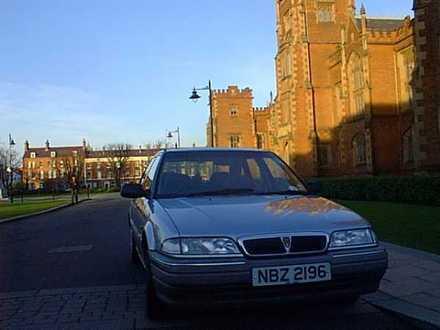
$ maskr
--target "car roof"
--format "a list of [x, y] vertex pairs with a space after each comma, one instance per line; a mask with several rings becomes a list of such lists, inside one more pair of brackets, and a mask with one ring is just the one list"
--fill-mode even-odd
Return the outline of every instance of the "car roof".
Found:
[[222, 148], [200, 147], [193, 147], [191, 148], [182, 148], [164, 149], [163, 152], [168, 153], [190, 152], [242, 152], [267, 152], [269, 151], [265, 150], [250, 148]]

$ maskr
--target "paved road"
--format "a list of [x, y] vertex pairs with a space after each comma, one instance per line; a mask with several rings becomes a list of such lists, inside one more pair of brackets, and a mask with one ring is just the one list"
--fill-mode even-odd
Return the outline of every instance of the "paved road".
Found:
[[153, 323], [145, 317], [145, 304], [143, 276], [142, 270], [128, 263], [128, 237], [126, 213], [127, 202], [113, 196], [84, 203], [75, 207], [25, 220], [0, 225], [0, 293], [0, 328], [16, 327], [35, 328], [86, 328], [90, 327], [115, 328], [150, 328], [161, 327], [184, 328], [261, 329], [414, 329], [415, 326], [400, 318], [382, 312], [362, 300], [353, 307], [343, 307], [326, 304], [322, 305], [254, 306], [250, 308], [239, 306], [219, 311], [212, 309], [176, 311], [176, 315], [161, 323]]
[[143, 278], [141, 270], [129, 265], [127, 255], [128, 251], [127, 202], [121, 199], [100, 199], [81, 204], [75, 207], [25, 220], [2, 224], [0, 228], [0, 265], [7, 265], [0, 268], [0, 292], [39, 289], [111, 285], [141, 283]]

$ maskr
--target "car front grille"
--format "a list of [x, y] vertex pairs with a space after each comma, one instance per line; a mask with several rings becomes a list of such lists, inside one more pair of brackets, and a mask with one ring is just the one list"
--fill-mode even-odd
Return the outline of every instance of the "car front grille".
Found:
[[290, 251], [291, 252], [295, 253], [320, 251], [325, 249], [327, 244], [327, 237], [323, 235], [319, 236], [302, 236], [292, 237], [292, 245]]
[[287, 253], [280, 238], [263, 238], [261, 239], [251, 239], [243, 241], [244, 247], [248, 254], [255, 255], [274, 254], [278, 254]]
[[328, 242], [328, 236], [325, 234], [290, 234], [288, 235], [284, 235], [265, 237], [257, 237], [247, 238], [240, 240], [241, 245], [247, 255], [252, 256], [286, 255], [291, 254], [303, 254], [324, 252], [326, 250]]

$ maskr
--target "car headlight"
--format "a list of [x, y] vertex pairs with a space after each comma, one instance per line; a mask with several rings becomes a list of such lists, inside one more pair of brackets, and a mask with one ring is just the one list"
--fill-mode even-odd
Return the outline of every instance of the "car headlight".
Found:
[[375, 235], [371, 229], [357, 229], [355, 230], [350, 230], [340, 231], [334, 232], [331, 236], [329, 247], [331, 249], [346, 247], [354, 247], [362, 245], [369, 245], [376, 244], [376, 239]]
[[161, 250], [165, 253], [175, 255], [187, 255], [191, 256], [214, 255], [241, 255], [241, 253], [233, 240], [228, 238], [175, 238], [173, 239], [169, 239], [163, 242]]

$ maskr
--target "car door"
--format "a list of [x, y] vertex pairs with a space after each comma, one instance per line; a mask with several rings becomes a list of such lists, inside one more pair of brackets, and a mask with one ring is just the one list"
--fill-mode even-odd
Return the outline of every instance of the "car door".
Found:
[[[141, 247], [142, 245], [142, 235], [147, 222], [149, 221], [151, 212], [150, 207], [149, 199], [144, 197], [133, 200], [132, 205], [132, 214], [131, 214], [133, 230], [135, 238], [135, 242], [138, 247], [138, 250], [143, 252]], [[141, 183], [146, 190], [151, 188], [154, 177], [159, 161], [159, 157], [155, 157], [152, 161], [147, 169], [146, 173], [143, 177]]]

